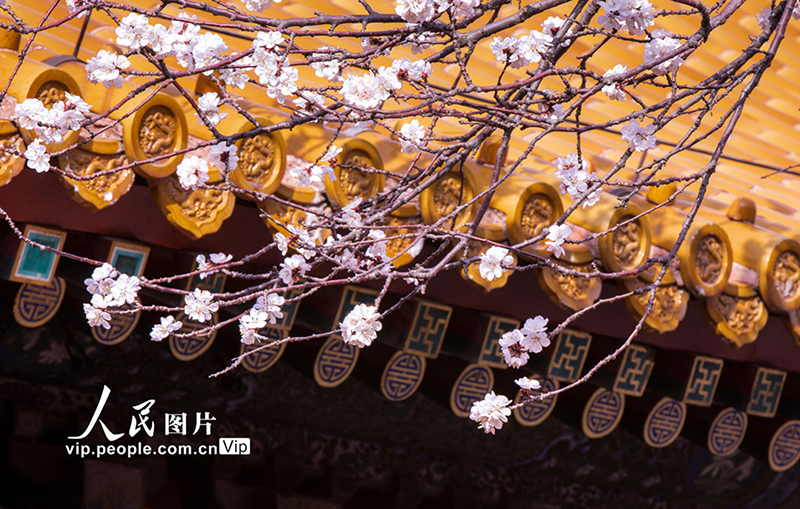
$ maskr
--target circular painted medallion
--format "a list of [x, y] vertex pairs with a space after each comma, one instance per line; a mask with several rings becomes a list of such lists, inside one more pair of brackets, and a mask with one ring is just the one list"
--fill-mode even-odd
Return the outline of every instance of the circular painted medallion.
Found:
[[583, 414], [582, 423], [582, 427], [585, 434], [590, 438], [600, 438], [612, 433], [621, 420], [624, 409], [624, 395], [619, 393], [602, 388], [598, 388], [586, 404]]
[[452, 389], [451, 388], [450, 403], [451, 409], [456, 416], [463, 417], [469, 417], [473, 402], [484, 399], [485, 395], [492, 390], [494, 382], [494, 375], [490, 368], [474, 364], [470, 364], [462, 371]]
[[418, 388], [423, 378], [426, 366], [426, 362], [424, 358], [414, 354], [398, 351], [392, 357], [384, 369], [381, 380], [381, 391], [386, 398], [393, 401], [401, 401], [411, 396]]
[[[514, 410], [513, 414], [516, 420], [521, 424], [528, 427], [537, 426], [545, 421], [552, 412], [556, 404], [558, 395], [553, 395], [541, 401], [534, 401]], [[533, 377], [540, 382], [541, 389], [530, 391], [534, 394], [539, 394], [549, 392], [558, 389], [559, 385], [556, 380], [545, 377]], [[519, 403], [521, 399], [522, 391], [519, 391], [514, 401], [514, 405]]]
[[747, 429], [748, 419], [746, 414], [733, 408], [726, 408], [719, 413], [713, 422], [710, 428], [708, 438], [708, 447], [711, 452], [718, 456], [728, 456], [734, 453], [742, 443]]
[[686, 406], [681, 402], [665, 397], [660, 400], [653, 408], [646, 419], [643, 433], [646, 443], [652, 447], [657, 448], [662, 448], [667, 446], [674, 442], [678, 437], [684, 425], [686, 417]]
[[345, 381], [352, 372], [358, 359], [359, 351], [358, 347], [347, 345], [339, 335], [333, 335], [327, 339], [317, 356], [314, 365], [314, 377], [318, 384], [323, 387], [336, 387]]

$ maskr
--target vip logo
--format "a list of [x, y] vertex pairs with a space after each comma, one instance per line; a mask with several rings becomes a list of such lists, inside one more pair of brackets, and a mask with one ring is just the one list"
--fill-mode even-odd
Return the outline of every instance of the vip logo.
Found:
[[502, 335], [520, 327], [519, 321], [494, 315], [492, 315], [487, 328], [478, 362], [479, 365], [488, 366], [503, 369], [507, 368], [499, 342]]
[[426, 301], [417, 301], [417, 307], [411, 327], [404, 346], [404, 351], [429, 358], [436, 358], [439, 354], [452, 312], [452, 307]]
[[614, 386], [615, 391], [628, 395], [637, 397], [641, 397], [645, 390], [654, 364], [654, 352], [650, 349], [644, 346], [631, 344], [627, 349], [624, 356], [617, 375]]
[[722, 360], [708, 357], [697, 356], [695, 359], [691, 373], [683, 399], [684, 403], [702, 406], [710, 406], [713, 400], [721, 372], [724, 364]]
[[571, 382], [577, 380], [580, 376], [591, 341], [591, 334], [568, 330], [564, 330], [558, 335], [555, 349], [550, 361], [548, 372], [548, 376], [560, 381]]
[[748, 414], [753, 415], [771, 418], [775, 416], [786, 378], [786, 373], [782, 371], [764, 368], [759, 368], [752, 389], [748, 405], [746, 410]]

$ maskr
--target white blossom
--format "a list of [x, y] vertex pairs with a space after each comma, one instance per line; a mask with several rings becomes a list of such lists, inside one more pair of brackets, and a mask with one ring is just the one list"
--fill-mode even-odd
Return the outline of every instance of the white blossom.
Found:
[[250, 309], [248, 313], [241, 317], [239, 321], [239, 326], [241, 337], [241, 342], [249, 345], [253, 344], [256, 338], [257, 331], [265, 327], [269, 319], [269, 314], [255, 307]]
[[148, 45], [150, 41], [152, 27], [149, 25], [147, 16], [140, 14], [132, 13], [121, 20], [120, 24], [115, 30], [117, 37], [116, 42], [121, 46], [136, 50]]
[[527, 363], [529, 359], [529, 353], [540, 353], [544, 347], [549, 346], [550, 341], [546, 331], [548, 320], [539, 315], [532, 319], [527, 319], [524, 325], [521, 329], [515, 329], [504, 334], [499, 341], [500, 346], [507, 364], [511, 367], [518, 368]]
[[275, 324], [277, 319], [283, 319], [283, 314], [281, 309], [285, 302], [285, 298], [275, 293], [271, 293], [266, 296], [262, 295], [258, 297], [257, 302], [254, 306], [254, 308], [260, 310], [268, 315], [267, 319], [270, 324]]
[[185, 302], [184, 311], [189, 318], [196, 321], [204, 322], [212, 320], [212, 313], [218, 311], [219, 307], [218, 303], [213, 303], [213, 296], [209, 291], [196, 288], [194, 292], [185, 296]]
[[238, 148], [235, 144], [228, 146], [226, 142], [221, 142], [212, 146], [208, 154], [209, 162], [214, 166], [222, 170], [231, 171], [237, 169], [239, 159], [237, 153]]
[[[81, 8], [88, 5], [93, 5], [93, 2], [85, 0], [67, 0], [67, 4], [70, 14], [74, 13]], [[80, 18], [90, 13], [91, 9], [85, 10], [78, 15], [77, 18]], [[4, 5], [6, 4], [5, 0], [0, 0], [0, 5]]]
[[341, 91], [344, 100], [351, 105], [361, 109], [372, 109], [376, 108], [390, 96], [389, 92], [384, 85], [385, 79], [375, 75], [372, 71], [370, 73], [362, 75], [350, 75], [345, 78]]
[[297, 226], [289, 224], [287, 227], [288, 231], [293, 235], [293, 246], [297, 252], [303, 256], [307, 260], [315, 256], [315, 252], [312, 249], [316, 244], [310, 233], [306, 229], [301, 226]]
[[480, 5], [480, 0], [452, 0], [451, 5], [452, 11], [452, 15], [456, 20], [471, 17], [475, 13], [475, 9]]
[[547, 52], [552, 44], [552, 37], [544, 34], [538, 31], [533, 30], [527, 35], [520, 37], [514, 49], [516, 59], [511, 63], [511, 67], [516, 68], [520, 68], [533, 63], [538, 63], [541, 59], [542, 55]]
[[174, 332], [178, 331], [183, 325], [181, 321], [176, 321], [172, 315], [160, 318], [160, 324], [154, 325], [150, 333], [151, 340], [153, 341], [160, 342]]
[[285, 256], [288, 250], [288, 239], [281, 233], [277, 233], [274, 235], [274, 239], [281, 253]]
[[209, 255], [210, 260], [213, 264], [218, 265], [224, 264], [229, 262], [233, 259], [232, 255], [219, 252], [221, 253], [213, 253]]
[[547, 252], [554, 252], [556, 256], [564, 256], [565, 251], [562, 245], [572, 232], [571, 228], [565, 224], [560, 225], [554, 225], [550, 227], [545, 243], [547, 246]]
[[131, 65], [126, 56], [103, 50], [99, 50], [97, 55], [89, 60], [86, 65], [87, 79], [93, 83], [101, 83], [107, 88], [113, 86], [117, 88], [121, 88], [123, 79], [119, 71], [126, 69]]
[[656, 148], [656, 138], [653, 134], [656, 129], [655, 125], [651, 124], [645, 128], [639, 125], [638, 120], [631, 119], [628, 124], [621, 129], [622, 139], [630, 143], [630, 149], [638, 152]]
[[110, 325], [109, 321], [111, 318], [110, 314], [101, 309], [96, 308], [88, 304], [83, 304], [83, 307], [88, 324], [93, 327], [99, 327], [101, 326], [106, 329], [110, 329]]
[[[571, 153], [565, 158], [557, 158], [556, 163], [557, 169], [554, 174], [562, 181], [560, 188], [562, 194], [569, 193], [572, 199], [576, 200], [587, 191], [592, 184], [597, 181], [597, 175], [593, 172], [589, 173], [589, 163], [581, 157], [581, 163], [579, 163], [577, 154]], [[582, 204], [583, 208], [594, 205], [599, 199], [600, 188], [587, 195]]]
[[409, 23], [423, 23], [432, 20], [438, 14], [433, 0], [397, 0], [396, 13]]
[[[227, 116], [227, 113], [220, 113], [219, 111], [220, 97], [214, 92], [207, 92], [198, 98], [197, 105], [202, 114], [211, 125], [215, 126], [223, 119]], [[194, 113], [198, 118], [198, 124], [204, 125], [203, 120], [198, 113]]]
[[33, 98], [29, 98], [15, 105], [14, 113], [12, 117], [22, 129], [33, 130], [39, 127], [38, 125], [41, 120], [49, 121], [48, 115], [48, 111], [40, 100]]
[[524, 390], [530, 391], [533, 390], [537, 390], [541, 388], [541, 384], [538, 380], [525, 377], [521, 377], [523, 378], [516, 379], [515, 382], [518, 386]]
[[27, 166], [40, 173], [50, 171], [50, 157], [46, 150], [45, 146], [37, 139], [30, 144], [28, 146], [24, 154], [27, 161]]
[[526, 337], [517, 329], [516, 329], [503, 334], [499, 341], [500, 346], [506, 362], [511, 368], [518, 368], [526, 364], [529, 359], [529, 355], [527, 349], [522, 345]]
[[[666, 32], [662, 30], [655, 30], [653, 33], [653, 39], [645, 45], [644, 54], [644, 63], [648, 65], [652, 64], [678, 49], [682, 43], [677, 39], [668, 37]], [[653, 73], [657, 75], [663, 75], [676, 72], [683, 62], [682, 58], [676, 56], [653, 67]]]
[[15, 105], [12, 117], [24, 129], [33, 130], [44, 144], [61, 143], [68, 132], [80, 129], [86, 113], [90, 110], [90, 106], [78, 96], [67, 93], [64, 101], [58, 101], [48, 110], [40, 100], [32, 98], [27, 99]]
[[342, 331], [342, 336], [345, 343], [362, 348], [370, 345], [377, 336], [377, 332], [382, 329], [382, 325], [379, 320], [380, 316], [375, 307], [364, 304], [359, 304], [351, 311], [339, 325]]
[[[226, 67], [220, 70], [220, 78], [229, 86], [241, 89], [244, 89], [249, 80], [249, 78], [246, 73], [246, 69], [242, 68]], [[241, 60], [238, 64], [245, 64]]]
[[135, 276], [129, 276], [126, 274], [121, 274], [114, 283], [111, 288], [111, 295], [114, 297], [115, 303], [114, 305], [132, 304], [136, 302], [138, 292], [140, 289], [139, 279]]
[[113, 298], [111, 295], [111, 289], [114, 283], [113, 278], [119, 274], [109, 263], [105, 263], [100, 267], [95, 268], [91, 277], [84, 280], [88, 292], [93, 295], [93, 301], [95, 303], [94, 296], [100, 296], [95, 302], [101, 306], [96, 306], [105, 308], [109, 305], [105, 303], [107, 295], [109, 303]]
[[[545, 35], [549, 37], [552, 45], [552, 39], [555, 38], [560, 29], [566, 22], [566, 20], [559, 17], [549, 17], [541, 24]], [[572, 39], [566, 38], [560, 43], [563, 48], [570, 45]], [[568, 28], [566, 35], [572, 34], [572, 28]]]
[[617, 64], [615, 67], [607, 71], [603, 76], [606, 80], [611, 81], [601, 89], [610, 100], [625, 101], [626, 97], [623, 85], [617, 81], [627, 70], [627, 68], [621, 64]]
[[340, 221], [351, 227], [357, 227], [362, 226], [362, 216], [356, 211], [363, 200], [360, 196], [353, 199], [350, 203], [343, 207], [341, 211], [342, 215]]
[[502, 395], [497, 395], [493, 392], [487, 393], [484, 399], [473, 403], [470, 415], [470, 419], [479, 423], [478, 429], [482, 429], [488, 434], [495, 434], [495, 429], [502, 429], [503, 423], [507, 423], [507, 417], [511, 414], [511, 410], [507, 407], [512, 403], [509, 399]]
[[[151, 37], [154, 50], [158, 51], [157, 58], [165, 56], [175, 56], [179, 64], [183, 67], [187, 68], [192, 65], [192, 50], [198, 38], [200, 30], [199, 26], [191, 22], [197, 18], [193, 15], [189, 15], [182, 11], [177, 17], [182, 21], [172, 21], [170, 28], [163, 34], [156, 30], [153, 31], [153, 37]], [[160, 35], [160, 40], [156, 41], [156, 35]]]
[[252, 44], [252, 48], [263, 48], [267, 50], [271, 50], [276, 48], [281, 44], [285, 42], [283, 35], [278, 31], [262, 31], [258, 33]]
[[197, 156], [190, 156], [182, 160], [177, 169], [177, 174], [179, 178], [179, 183], [186, 190], [195, 189], [200, 185], [206, 183], [209, 179], [209, 175], [207, 162], [203, 159]]
[[492, 281], [501, 277], [507, 268], [514, 263], [514, 258], [509, 254], [509, 250], [498, 246], [493, 246], [480, 256], [481, 260], [479, 270], [481, 277], [488, 281]]
[[516, 51], [519, 39], [515, 37], [511, 37], [503, 38], [498, 36], [494, 38], [493, 42], [490, 44], [490, 48], [493, 54], [498, 61], [503, 64], [512, 64], [518, 60], [519, 56]]
[[[403, 58], [393, 62], [391, 69], [396, 76], [400, 78], [406, 77], [419, 80], [429, 77], [433, 71], [430, 63], [423, 60], [413, 61], [407, 58]], [[400, 88], [398, 83], [396, 88]]]
[[289, 176], [297, 180], [298, 186], [313, 186], [317, 184], [323, 183], [326, 177], [333, 181], [337, 181], [333, 168], [328, 165], [297, 165], [289, 168]]
[[201, 280], [216, 272], [217, 271], [208, 272], [211, 266], [207, 261], [205, 255], [200, 254], [196, 256], [197, 270], [202, 272], [199, 275]]
[[438, 41], [437, 34], [430, 32], [424, 32], [422, 33], [413, 33], [408, 35], [405, 40], [405, 44], [410, 44], [412, 53], [415, 55], [423, 53], [432, 44]]
[[545, 318], [540, 315], [536, 316], [537, 317], [527, 319], [521, 330], [524, 335], [529, 336], [545, 333], [549, 319]]
[[525, 349], [534, 353], [540, 353], [543, 348], [550, 345], [550, 341], [546, 331], [548, 320], [539, 315], [532, 319], [527, 319], [520, 331], [524, 337], [522, 344]]
[[[218, 63], [222, 58], [222, 54], [227, 50], [227, 46], [221, 36], [215, 33], [207, 32], [197, 38], [194, 45], [191, 50], [191, 54], [194, 61], [194, 68], [201, 68], [206, 67]], [[210, 70], [203, 74], [212, 74]]]
[[757, 24], [762, 31], [768, 30], [770, 23], [770, 17], [772, 13], [772, 8], [764, 8], [758, 13], [756, 15]]
[[281, 3], [282, 0], [244, 0], [245, 5], [248, 10], [252, 11], [256, 11], [260, 13], [264, 10], [269, 9], [272, 3]]
[[302, 96], [292, 100], [298, 110], [298, 114], [305, 116], [313, 112], [315, 106], [324, 106], [325, 102], [325, 96], [314, 92], [303, 91]]
[[635, 36], [643, 35], [648, 27], [654, 25], [654, 12], [652, 4], [647, 0], [610, 0], [606, 1], [600, 1], [598, 4], [604, 8], [605, 14], [598, 17], [598, 21], [606, 30], [624, 30]]
[[386, 238], [386, 234], [381, 230], [371, 230], [368, 235], [368, 239], [377, 241], [370, 244], [367, 249], [365, 254], [372, 259], [381, 262], [386, 262], [390, 260], [386, 253], [387, 243], [384, 239]]
[[420, 124], [418, 120], [414, 119], [409, 123], [403, 125], [400, 130], [401, 149], [403, 153], [411, 154], [418, 150], [427, 130]]
[[[315, 72], [316, 76], [332, 82], [341, 80], [339, 76], [343, 62], [340, 60], [335, 58], [329, 53], [314, 53], [311, 57], [322, 58], [325, 60], [317, 61], [310, 64], [310, 65]], [[329, 50], [334, 49], [329, 47], [320, 48], [322, 49]]]
[[279, 276], [286, 285], [289, 286], [293, 284], [296, 277], [302, 277], [311, 267], [306, 261], [303, 256], [295, 254], [289, 257], [286, 257], [280, 266]]

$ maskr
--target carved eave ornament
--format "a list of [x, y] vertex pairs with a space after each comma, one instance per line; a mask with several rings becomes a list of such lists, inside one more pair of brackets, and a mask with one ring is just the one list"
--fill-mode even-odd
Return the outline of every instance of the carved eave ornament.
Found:
[[769, 309], [781, 313], [788, 313], [800, 307], [800, 243], [755, 225], [756, 204], [748, 198], [738, 198], [732, 203], [727, 215], [730, 220], [720, 225], [728, 232], [732, 242], [733, 261], [758, 273], [758, 287], [761, 297]]
[[410, 235], [418, 231], [414, 228], [403, 228], [404, 225], [419, 225], [422, 220], [420, 215], [405, 216], [393, 215], [387, 217], [383, 224], [397, 228], [388, 228], [383, 232], [390, 238], [387, 242], [386, 255], [393, 259], [393, 265], [396, 267], [404, 266], [414, 260], [421, 251], [424, 244], [422, 239], [417, 240], [416, 237]]
[[[537, 277], [541, 287], [552, 301], [561, 307], [575, 311], [583, 309], [595, 303], [598, 299], [602, 290], [602, 281], [598, 278], [587, 278], [564, 274], [557, 270], [545, 267], [536, 271]], [[558, 259], [558, 263], [566, 269], [587, 273], [595, 272], [591, 252], [585, 247], [574, 244], [563, 244], [565, 254]]]
[[21, 135], [16, 127], [12, 122], [0, 120], [0, 152], [0, 186], [7, 185], [25, 166], [25, 159], [5, 151], [11, 149], [16, 150], [20, 153], [24, 153], [26, 148]]
[[[660, 334], [672, 331], [676, 329], [685, 316], [690, 296], [688, 292], [678, 285], [671, 270], [669, 268], [656, 289], [651, 311], [645, 319], [645, 326], [650, 330]], [[624, 290], [628, 292], [640, 289], [655, 281], [661, 270], [662, 266], [656, 266], [636, 277], [622, 279], [620, 283]], [[626, 305], [630, 313], [638, 320], [643, 317], [652, 296], [652, 290], [648, 289], [625, 299]]]
[[[49, 108], [57, 102], [65, 100], [67, 91], [73, 95], [82, 96], [81, 90], [76, 80], [67, 72], [29, 58], [25, 58], [19, 68], [8, 90], [9, 95], [20, 103], [29, 98], [39, 99], [45, 107]], [[16, 51], [0, 49], [0, 76], [9, 77], [13, 75], [19, 62], [19, 57]], [[73, 145], [78, 139], [78, 131], [69, 131], [60, 143], [46, 145], [46, 150], [50, 153], [58, 152], [69, 146]], [[26, 143], [31, 143], [38, 136], [33, 132], [23, 128], [19, 130]]]
[[161, 157], [174, 152], [184, 150], [188, 145], [188, 131], [186, 118], [178, 102], [166, 94], [158, 93], [123, 120], [124, 135], [123, 140], [125, 151], [129, 159], [135, 161], [146, 161], [156, 158], [160, 159], [137, 165], [136, 170], [145, 177], [159, 179], [169, 176], [175, 172], [184, 155], [180, 154], [168, 157]]
[[[162, 212], [173, 226], [187, 236], [194, 239], [198, 239], [205, 235], [217, 232], [224, 221], [230, 217], [233, 212], [235, 204], [235, 195], [231, 192], [212, 189], [205, 189], [187, 190], [182, 187], [176, 174], [172, 174], [164, 178], [158, 179], [147, 179], [152, 195]], [[209, 184], [220, 181], [219, 172], [211, 170]]]
[[[269, 195], [275, 192], [281, 184], [286, 168], [286, 145], [283, 136], [279, 131], [260, 134], [240, 140], [236, 144], [238, 149], [237, 154], [239, 158], [236, 169], [230, 172], [230, 181], [240, 188]], [[228, 129], [233, 133], [239, 133], [255, 129], [254, 125], [238, 115], [227, 117], [236, 119], [235, 123], [229, 127], [221, 123], [219, 127], [220, 131], [226, 134]], [[261, 118], [254, 118], [262, 126], [272, 125], [268, 120]], [[242, 194], [245, 198], [250, 199], [250, 195]]]
[[[341, 152], [337, 157], [338, 163], [334, 168], [335, 182], [326, 177], [325, 182], [327, 194], [339, 207], [344, 207], [358, 197], [365, 199], [371, 198], [383, 191], [385, 180], [385, 174], [360, 170], [362, 169], [383, 171], [383, 161], [378, 151], [372, 143], [362, 139], [355, 138], [345, 141], [341, 148]], [[337, 139], [337, 145], [343, 141]]]
[[[617, 272], [633, 270], [642, 265], [648, 258], [651, 247], [651, 228], [643, 208], [631, 201], [623, 208], [618, 208], [618, 199], [610, 193], [603, 193], [595, 205], [585, 208], [578, 208], [570, 215], [569, 222], [596, 234], [603, 234], [598, 238], [599, 254], [606, 272]], [[571, 200], [566, 200], [565, 206], [570, 204]]]
[[[443, 175], [420, 193], [420, 208], [423, 221], [429, 225], [435, 224], [443, 218], [449, 216], [459, 207], [471, 201], [476, 194], [478, 189], [471, 171], [464, 164], [460, 171], [451, 171]], [[477, 202], [470, 206], [463, 208], [454, 219], [450, 216], [438, 226], [443, 229], [455, 229], [465, 232], [469, 230], [469, 225], [476, 216], [478, 208]]]
[[[677, 253], [680, 265], [680, 276], [687, 288], [693, 293], [701, 297], [710, 297], [722, 292], [730, 279], [733, 263], [733, 254], [730, 240], [726, 231], [718, 225], [696, 217], [689, 228]], [[667, 251], [672, 249], [683, 230], [687, 214], [669, 205], [654, 208], [649, 214], [653, 243]], [[651, 188], [647, 194], [648, 201], [653, 204], [661, 204], [674, 195], [677, 187], [674, 183], [655, 188]]]
[[755, 341], [759, 333], [766, 325], [769, 315], [763, 301], [753, 287], [745, 284], [732, 282], [726, 286], [725, 290], [720, 294], [700, 301], [703, 313], [714, 329], [716, 334], [734, 348], [738, 348], [744, 345]]
[[[483, 278], [480, 273], [480, 259], [467, 267], [466, 271], [462, 270], [459, 271], [462, 277], [482, 290], [487, 293], [491, 291], [505, 286], [508, 280], [515, 272], [510, 270], [505, 270], [501, 276], [491, 281]], [[486, 243], [474, 241], [469, 241], [467, 247], [466, 258], [479, 257], [493, 246]], [[517, 266], [518, 261], [516, 254], [510, 251], [508, 255], [512, 257], [514, 262], [511, 265]], [[459, 254], [460, 259], [464, 254]]]
[[[133, 184], [135, 175], [133, 171], [129, 169], [88, 180], [76, 180], [65, 177], [60, 177], [61, 182], [73, 199], [92, 212], [96, 212], [117, 202], [121, 196], [128, 192]], [[116, 141], [101, 141], [95, 140], [58, 156], [58, 162], [62, 170], [82, 176], [86, 176], [127, 165], [128, 161], [120, 143]]]
[[[492, 203], [506, 214], [506, 228], [511, 245], [520, 244], [541, 234], [544, 229], [552, 225], [562, 215], [564, 210], [561, 198], [555, 188], [546, 183], [534, 181], [525, 177], [515, 178], [511, 177], [498, 189]], [[532, 254], [544, 257], [550, 257], [543, 239], [536, 243], [523, 246], [523, 250]]]

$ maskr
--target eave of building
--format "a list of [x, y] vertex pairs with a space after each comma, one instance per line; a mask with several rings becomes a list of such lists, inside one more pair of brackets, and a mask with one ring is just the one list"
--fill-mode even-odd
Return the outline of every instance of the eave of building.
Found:
[[[790, 25], [784, 44], [771, 70], [764, 77], [761, 88], [753, 94], [736, 131], [714, 176], [700, 217], [715, 223], [725, 223], [725, 211], [743, 197], [751, 198], [759, 207], [754, 224], [763, 228], [756, 235], [763, 239], [800, 238], [800, 220], [794, 204], [800, 203], [800, 180], [789, 172], [765, 178], [776, 170], [800, 163], [793, 134], [797, 129], [799, 103], [792, 56], [800, 52], [797, 27]], [[259, 221], [256, 208], [239, 204], [218, 233], [201, 235], [199, 240], [189, 241], [166, 222], [143, 186], [135, 186], [116, 203], [93, 215], [69, 201], [53, 175], [37, 176], [26, 170], [0, 189], [3, 207], [17, 221], [57, 226], [66, 229], [132, 238], [151, 244], [209, 252], [223, 250], [238, 255], [253, 251], [269, 239], [266, 227]], [[653, 343], [742, 360], [753, 360], [795, 371], [793, 344], [776, 317], [771, 318], [755, 344], [732, 351], [720, 343], [699, 344], [683, 333], [647, 337]], [[681, 80], [696, 81], [733, 59], [755, 31], [755, 4], [745, 4], [741, 13], [714, 34], [708, 44], [688, 59], [680, 71]], [[557, 188], [549, 161], [575, 151], [574, 134], [552, 133], [542, 140], [520, 171], [521, 175]], [[583, 152], [603, 174], [628, 147], [616, 131], [587, 133], [581, 140]], [[507, 305], [529, 285], [528, 275], [518, 274], [509, 277], [504, 299], [485, 299], [479, 291], [467, 296], [441, 291], [440, 300], [490, 311], [509, 313]], [[70, 54], [82, 20], [74, 20], [55, 30], [39, 34], [31, 58], [43, 60], [58, 54]], [[696, 146], [701, 151], [686, 151], [673, 157], [664, 174], [682, 176], [694, 174], [707, 163], [717, 135]], [[633, 102], [614, 103], [599, 94], [584, 107], [582, 122], [601, 122], [633, 112]], [[99, 34], [108, 35], [111, 21], [98, 13], [92, 19], [78, 56], [85, 61], [108, 43]], [[380, 151], [386, 170], [399, 171], [410, 160], [401, 154], [387, 131], [381, 129], [369, 135]], [[487, 47], [477, 47], [470, 68], [477, 83], [493, 84], [500, 68]], [[607, 62], [594, 70], [600, 73], [620, 62], [632, 69], [641, 62], [641, 50], [616, 42], [609, 47]], [[580, 324], [588, 330], [623, 337], [629, 332], [630, 323], [588, 320]], [[268, 14], [278, 18], [313, 15], [312, 7], [290, 2], [274, 5]], [[685, 132], [691, 119], [678, 120], [664, 129], [661, 142], [677, 141]], [[684, 18], [658, 18], [659, 26], [682, 34], [694, 31]], [[38, 21], [41, 1], [24, 5], [12, 4], [26, 22]], [[696, 330], [702, 320], [698, 305], [690, 304], [681, 327]], [[514, 160], [525, 148], [532, 134], [525, 132], [513, 138], [508, 160]], [[665, 90], [640, 86], [634, 91], [647, 101], [664, 100]], [[698, 184], [694, 184], [671, 209], [679, 215], [688, 208]], [[476, 161], [468, 169], [478, 182], [487, 182], [488, 166]], [[184, 103], [189, 134], [208, 140]], [[447, 69], [438, 69], [431, 77], [431, 84], [449, 88]], [[269, 101], [261, 106], [273, 121], [289, 118]], [[442, 119], [442, 133], [461, 134], [464, 129], [452, 120]], [[357, 2], [325, 6], [331, 12], [360, 11]], [[319, 156], [309, 148], [289, 142], [289, 146], [300, 150], [289, 154], [310, 159]], [[482, 232], [494, 240], [506, 240], [503, 225], [498, 228], [483, 227]], [[646, 155], [646, 163], [665, 154], [671, 147], [664, 143]], [[230, 47], [240, 50], [250, 46], [247, 40], [224, 36]], [[250, 85], [242, 94], [247, 99], [264, 98], [263, 91]], [[582, 214], [585, 223], [603, 223], [603, 218], [590, 211]], [[526, 29], [536, 29], [546, 16], [536, 17], [526, 24]], [[320, 85], [312, 73], [301, 74], [305, 84]], [[379, 2], [378, 11], [392, 12], [392, 2]], [[525, 315], [527, 305], [513, 304], [514, 314]], [[81, 76], [73, 75], [84, 91], [90, 86]], [[195, 78], [185, 78], [187, 90], [195, 90]], [[509, 70], [509, 77], [523, 78], [522, 72]], [[66, 14], [66, 9], [59, 5], [53, 17]], [[621, 173], [621, 178], [635, 179], [633, 171]], [[735, 100], [731, 98], [720, 105], [721, 112]], [[786, 316], [796, 314], [794, 307], [782, 310]], [[332, 43], [320, 37], [319, 46]], [[488, 291], [499, 285], [482, 284]], [[759, 267], [743, 267], [758, 274]], [[758, 292], [759, 286], [750, 281], [749, 286]], [[392, 57], [414, 56], [400, 52]], [[251, 235], [250, 231], [261, 231], [264, 235]], [[703, 125], [718, 121], [717, 115]], [[563, 206], [569, 206], [570, 200], [565, 196]], [[637, 203], [647, 206], [643, 196]]]

